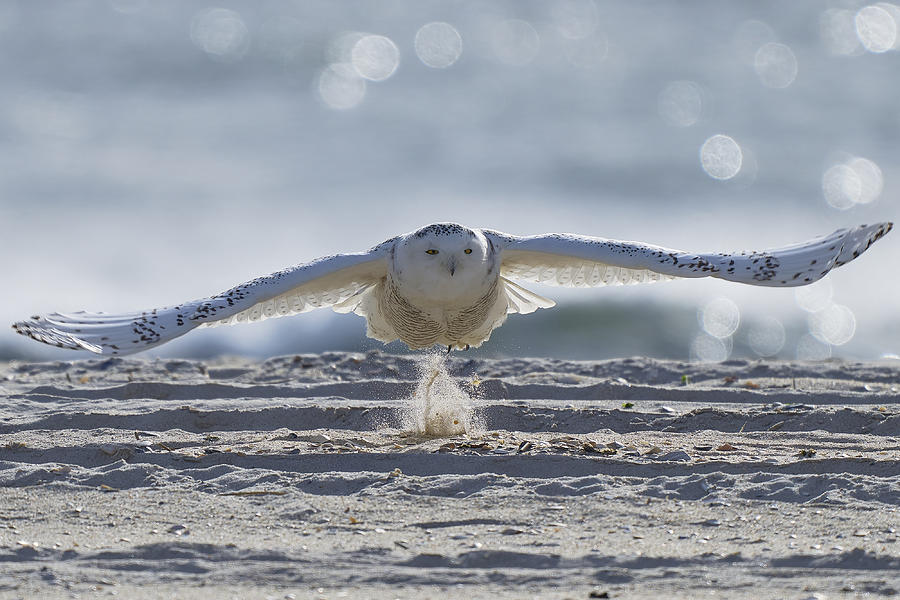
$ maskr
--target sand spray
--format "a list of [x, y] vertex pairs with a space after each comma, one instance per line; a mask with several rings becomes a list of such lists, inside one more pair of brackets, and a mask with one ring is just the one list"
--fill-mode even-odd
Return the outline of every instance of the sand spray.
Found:
[[447, 366], [447, 353], [440, 351], [422, 354], [418, 362], [419, 379], [413, 394], [402, 411], [402, 425], [404, 429], [420, 435], [439, 437], [445, 437], [464, 434], [474, 434], [484, 429], [482, 421], [475, 406], [473, 399], [449, 374]]

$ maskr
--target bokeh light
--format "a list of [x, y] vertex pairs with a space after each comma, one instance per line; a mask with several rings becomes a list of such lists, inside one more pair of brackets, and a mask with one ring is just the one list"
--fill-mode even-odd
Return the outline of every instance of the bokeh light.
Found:
[[808, 323], [810, 335], [823, 342], [835, 346], [846, 344], [853, 338], [856, 330], [856, 321], [854, 313], [847, 306], [832, 304], [823, 309], [808, 315]]
[[894, 48], [897, 38], [897, 25], [891, 12], [879, 5], [872, 5], [861, 8], [855, 15], [855, 29], [860, 42], [867, 51], [874, 53], [882, 53]]
[[692, 340], [690, 347], [690, 356], [692, 360], [703, 362], [721, 362], [727, 360], [730, 355], [732, 348], [731, 338], [717, 338], [704, 333], [701, 333]]
[[847, 56], [860, 54], [864, 52], [856, 32], [855, 15], [851, 10], [831, 8], [823, 12], [819, 21], [819, 32], [822, 43], [831, 54]]
[[862, 191], [862, 183], [856, 172], [849, 166], [845, 164], [840, 164], [831, 166], [824, 174], [822, 180], [822, 189], [826, 202], [831, 206], [840, 210], [847, 210], [859, 201]]
[[737, 305], [728, 298], [720, 297], [709, 302], [698, 311], [698, 319], [703, 330], [709, 335], [716, 338], [725, 338], [734, 334], [740, 323], [740, 311]]
[[712, 136], [705, 141], [700, 150], [700, 159], [703, 170], [711, 177], [722, 180], [731, 179], [741, 170], [743, 158], [741, 148], [733, 138], [720, 134]]
[[784, 327], [778, 319], [770, 316], [766, 316], [753, 324], [749, 329], [747, 336], [748, 343], [754, 353], [761, 357], [769, 357], [777, 355], [785, 345], [786, 335]]
[[832, 283], [830, 277], [826, 276], [818, 281], [808, 285], [795, 288], [794, 292], [796, 304], [803, 310], [807, 312], [816, 312], [822, 310], [831, 304], [834, 292]]
[[858, 204], [868, 204], [876, 200], [882, 193], [884, 184], [882, 172], [879, 166], [871, 160], [860, 157], [856, 157], [849, 160], [847, 164], [854, 172], [860, 180], [861, 187], [859, 197], [857, 201]]
[[784, 44], [773, 42], [769, 42], [760, 47], [756, 53], [754, 60], [754, 68], [761, 82], [768, 87], [782, 89], [791, 85], [797, 77], [798, 67], [796, 57], [790, 47]]
[[334, 63], [327, 66], [321, 71], [317, 80], [317, 90], [322, 101], [330, 108], [338, 110], [345, 110], [357, 106], [365, 97], [367, 86], [365, 80], [361, 78], [352, 64], [348, 63]]
[[900, 6], [889, 2], [879, 2], [875, 5], [881, 8], [888, 12], [892, 18], [895, 25], [895, 29], [896, 33], [894, 43], [892, 49], [896, 50], [900, 49]]
[[884, 184], [882, 171], [878, 165], [872, 160], [860, 157], [853, 157], [843, 163], [833, 165], [827, 169], [823, 175], [822, 182], [823, 196], [829, 205], [840, 210], [847, 210], [858, 204], [868, 204], [874, 202], [882, 193]]
[[598, 13], [596, 5], [592, 0], [566, 0], [558, 2], [551, 3], [551, 15], [558, 30], [563, 37], [572, 40], [577, 40], [586, 38], [595, 32], [598, 24]]
[[803, 334], [798, 341], [796, 349], [796, 356], [798, 360], [813, 361], [822, 361], [831, 358], [832, 354], [832, 347], [828, 344], [821, 341], [809, 334]]
[[330, 64], [339, 63], [352, 63], [352, 53], [356, 43], [368, 34], [357, 31], [344, 31], [339, 33], [330, 39], [325, 47], [324, 54], [325, 61]]
[[514, 66], [523, 66], [533, 61], [539, 53], [541, 44], [539, 34], [529, 22], [517, 18], [500, 22], [493, 28], [491, 43], [495, 55], [502, 63]]
[[241, 15], [233, 10], [221, 8], [208, 8], [196, 14], [191, 21], [190, 35], [192, 42], [214, 60], [229, 62], [240, 60], [246, 53], [250, 46], [250, 33]]
[[399, 65], [399, 50], [392, 40], [384, 36], [378, 35], [367, 35], [358, 40], [352, 48], [351, 59], [353, 66], [361, 77], [373, 81], [382, 81], [393, 75]]
[[420, 27], [415, 36], [414, 45], [416, 55], [425, 65], [434, 68], [446, 68], [452, 65], [460, 58], [462, 51], [462, 39], [459, 33], [452, 25], [442, 22], [433, 22]]
[[688, 127], [698, 122], [703, 112], [704, 103], [702, 90], [699, 85], [692, 81], [675, 81], [668, 84], [660, 93], [658, 97], [658, 112], [661, 118], [669, 124], [678, 127]]

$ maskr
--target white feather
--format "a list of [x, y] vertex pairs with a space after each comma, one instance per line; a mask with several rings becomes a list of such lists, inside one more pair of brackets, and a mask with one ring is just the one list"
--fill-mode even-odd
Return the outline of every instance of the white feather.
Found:
[[553, 234], [525, 237], [490, 231], [484, 232], [501, 253], [503, 277], [560, 286], [574, 287], [646, 283], [677, 278], [713, 277], [736, 282], [765, 286], [795, 286], [808, 284], [821, 278], [833, 268], [855, 258], [892, 228], [890, 222], [841, 230], [801, 244], [757, 252], [713, 253], [692, 253], [635, 242], [628, 242], [568, 234]]
[[388, 268], [390, 240], [365, 253], [341, 255], [321, 259], [242, 284], [215, 296], [178, 305], [139, 312], [112, 314], [79, 312], [71, 314], [52, 313], [46, 316], [36, 316], [13, 325], [17, 332], [42, 342], [66, 348], [87, 350], [100, 354], [124, 355], [142, 351], [174, 339], [199, 326], [211, 326], [260, 320], [304, 312], [320, 307], [333, 306], [342, 312], [354, 297], [385, 278]]
[[552, 308], [556, 303], [552, 300], [548, 299], [522, 287], [504, 277], [501, 277], [508, 302], [507, 313], [529, 314], [541, 308]]

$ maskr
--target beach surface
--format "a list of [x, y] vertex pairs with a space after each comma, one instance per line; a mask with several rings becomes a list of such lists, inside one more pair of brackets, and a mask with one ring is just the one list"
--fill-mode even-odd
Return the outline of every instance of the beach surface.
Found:
[[875, 598], [900, 596], [900, 364], [886, 363], [733, 361], [703, 364], [637, 358], [592, 362], [539, 359], [471, 359], [464, 354], [410, 356], [372, 352], [288, 356], [259, 361], [230, 357], [210, 361], [118, 359], [2, 364], [0, 376], [0, 598], [528, 598]]

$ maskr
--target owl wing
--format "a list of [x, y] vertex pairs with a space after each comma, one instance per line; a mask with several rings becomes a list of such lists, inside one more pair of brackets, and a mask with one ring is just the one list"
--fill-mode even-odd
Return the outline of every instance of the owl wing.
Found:
[[645, 283], [678, 278], [713, 277], [746, 284], [765, 286], [799, 286], [811, 283], [823, 277], [832, 269], [853, 260], [893, 228], [890, 222], [838, 230], [831, 234], [807, 242], [770, 250], [721, 253], [697, 254], [645, 244], [569, 234], [550, 234], [522, 237], [488, 230], [483, 232], [501, 255], [501, 275], [505, 278], [551, 285], [573, 287]]
[[138, 312], [115, 314], [79, 312], [68, 314], [56, 313], [34, 317], [12, 325], [16, 332], [41, 342], [60, 347], [106, 354], [124, 355], [142, 351], [174, 339], [199, 326], [211, 326], [261, 320], [305, 312], [319, 307], [330, 307], [339, 312], [350, 312], [360, 303], [366, 291], [379, 283], [387, 274], [393, 239], [362, 253], [335, 255], [283, 270], [239, 285], [214, 296], [177, 305]]

